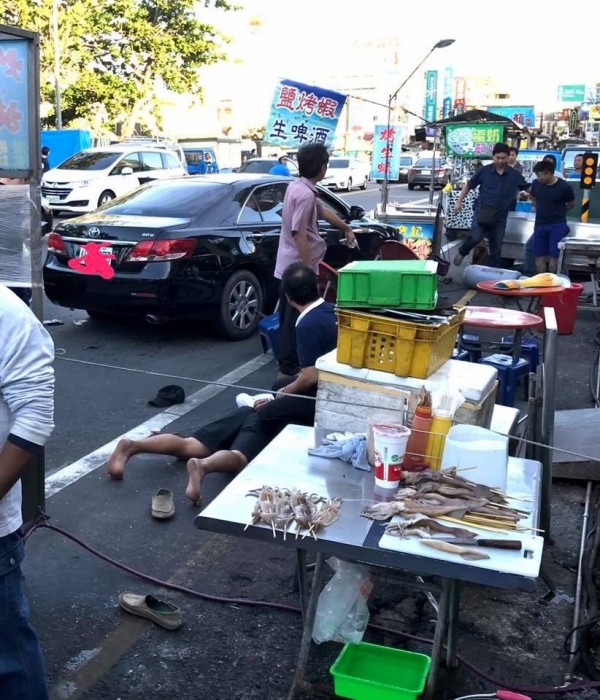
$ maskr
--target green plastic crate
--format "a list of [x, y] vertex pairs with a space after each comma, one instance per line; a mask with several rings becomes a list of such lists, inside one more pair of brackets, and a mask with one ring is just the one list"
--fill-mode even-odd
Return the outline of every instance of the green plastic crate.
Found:
[[393, 648], [365, 643], [346, 645], [329, 671], [333, 675], [336, 696], [353, 700], [415, 700], [424, 691], [431, 663], [430, 657], [426, 655]]
[[355, 261], [340, 269], [337, 284], [337, 305], [341, 307], [366, 308], [383, 307], [406, 309], [421, 309], [430, 310], [436, 307], [438, 282], [437, 273], [437, 262], [426, 260], [395, 261]]

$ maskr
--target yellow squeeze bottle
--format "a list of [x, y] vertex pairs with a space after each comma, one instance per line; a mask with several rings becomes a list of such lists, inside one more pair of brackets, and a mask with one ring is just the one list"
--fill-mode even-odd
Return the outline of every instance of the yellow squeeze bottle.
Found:
[[446, 437], [452, 425], [452, 419], [449, 411], [440, 410], [435, 412], [429, 430], [430, 433], [427, 442], [426, 451], [426, 455], [429, 459], [431, 469], [439, 470], [444, 449]]

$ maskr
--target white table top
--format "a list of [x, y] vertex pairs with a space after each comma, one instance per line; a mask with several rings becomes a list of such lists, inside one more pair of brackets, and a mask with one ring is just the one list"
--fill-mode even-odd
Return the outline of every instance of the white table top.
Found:
[[[491, 557], [484, 566], [426, 548], [414, 540], [397, 540], [399, 549], [392, 550], [378, 545], [384, 530], [382, 526], [359, 515], [363, 508], [379, 500], [389, 500], [394, 494], [374, 487], [373, 473], [358, 470], [339, 460], [308, 456], [307, 449], [315, 444], [313, 428], [290, 425], [264, 449], [195, 519], [198, 528], [280, 544], [288, 547], [312, 550], [378, 565], [383, 565], [426, 575], [437, 575], [507, 588], [533, 591], [541, 560], [543, 543], [540, 537], [532, 537], [530, 533], [518, 533], [526, 549], [533, 551], [533, 559], [525, 559], [523, 552], [506, 552], [502, 550], [484, 549]], [[250, 519], [255, 499], [245, 494], [264, 485], [293, 488], [327, 497], [340, 497], [344, 500], [340, 519], [320, 532], [316, 541], [311, 536], [297, 539], [289, 532], [284, 542], [282, 531], [273, 537], [272, 530], [263, 524], [253, 525], [244, 530]], [[537, 525], [540, 499], [541, 465], [535, 461], [509, 458], [507, 492], [520, 498], [530, 499], [530, 503], [519, 502], [519, 509], [531, 509], [530, 517], [522, 523]], [[523, 559], [523, 567], [506, 562], [506, 553]], [[507, 539], [518, 536], [483, 532], [481, 536]]]

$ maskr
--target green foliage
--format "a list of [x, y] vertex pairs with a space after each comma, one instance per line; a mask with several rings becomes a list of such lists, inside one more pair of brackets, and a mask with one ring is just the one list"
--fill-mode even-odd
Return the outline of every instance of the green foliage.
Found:
[[[126, 132], [137, 121], [144, 122], [147, 115], [157, 114], [157, 88], [163, 87], [178, 93], [201, 94], [197, 71], [200, 67], [223, 59], [222, 47], [225, 40], [214, 27], [202, 20], [203, 13], [214, 17], [215, 11], [237, 9], [225, 0], [203, 0], [201, 5], [194, 0], [58, 0], [58, 42], [60, 58], [60, 80], [63, 123], [80, 118], [88, 118], [98, 113], [107, 116], [106, 130], [114, 130], [118, 121], [126, 124]], [[54, 46], [52, 30], [52, 0], [0, 0], [0, 23], [16, 26], [38, 32], [40, 36], [40, 64], [42, 100], [54, 105]], [[53, 125], [53, 115], [46, 120]]]

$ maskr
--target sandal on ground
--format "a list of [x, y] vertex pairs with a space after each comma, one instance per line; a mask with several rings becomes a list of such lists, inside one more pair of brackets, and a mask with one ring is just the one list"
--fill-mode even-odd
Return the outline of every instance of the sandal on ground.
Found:
[[165, 488], [160, 488], [152, 498], [151, 511], [152, 516], [157, 519], [169, 519], [174, 515], [175, 511], [174, 500], [172, 491]]
[[172, 630], [179, 629], [183, 624], [183, 619], [179, 608], [172, 604], [161, 600], [152, 595], [139, 595], [131, 593], [121, 593], [118, 599], [119, 605], [126, 611], [132, 614], [149, 619], [165, 629]]

